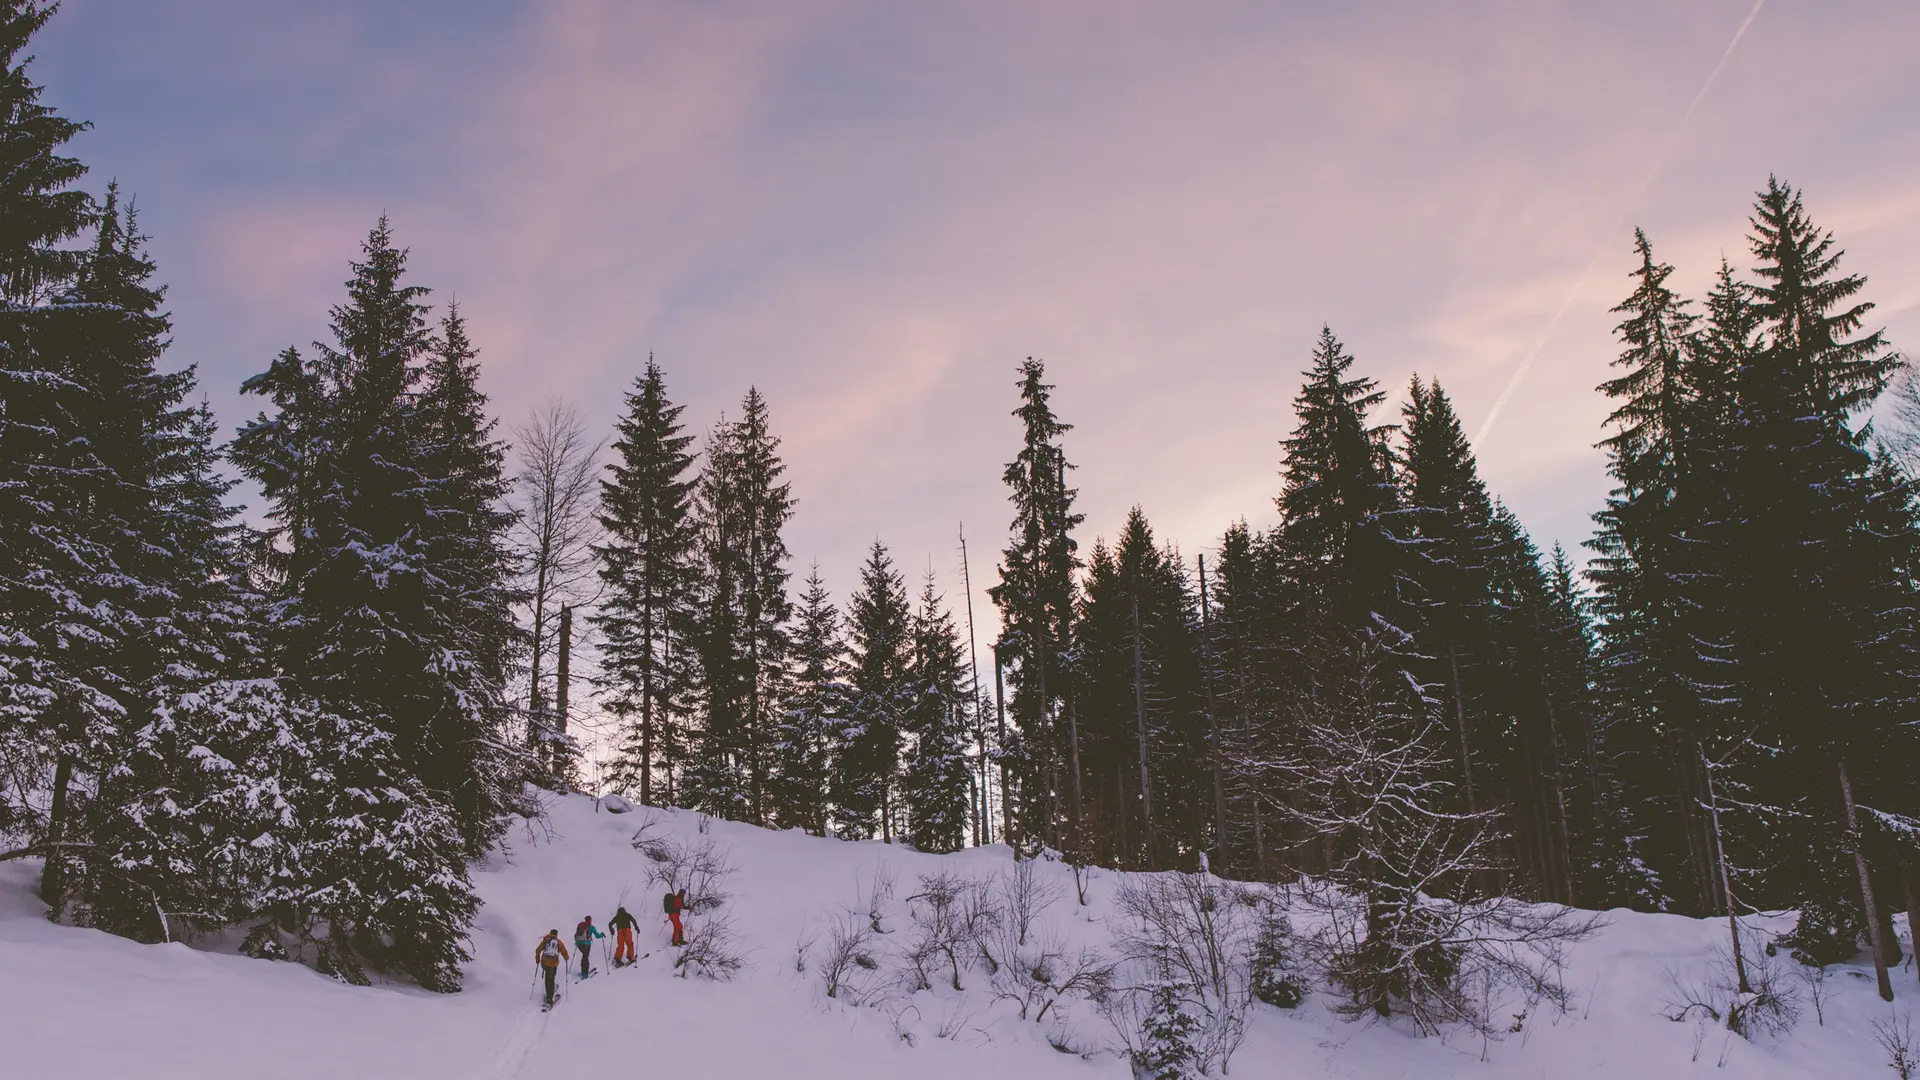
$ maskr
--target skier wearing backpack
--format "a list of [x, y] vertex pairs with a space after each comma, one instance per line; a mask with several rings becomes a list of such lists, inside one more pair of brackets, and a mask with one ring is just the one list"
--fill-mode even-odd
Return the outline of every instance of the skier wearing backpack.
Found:
[[557, 929], [551, 929], [536, 947], [535, 959], [544, 977], [545, 987], [545, 1008], [551, 1009], [554, 1003], [556, 974], [560, 966], [569, 956], [565, 945], [561, 942]]
[[686, 942], [681, 916], [687, 909], [685, 889], [681, 888], [678, 892], [668, 892], [663, 899], [663, 908], [673, 927], [672, 946], [684, 946]]
[[624, 906], [620, 906], [608, 925], [616, 931], [616, 945], [613, 966], [618, 967], [633, 963], [636, 957], [634, 932], [637, 928], [637, 922]]
[[579, 952], [581, 961], [580, 977], [583, 979], [589, 977], [591, 973], [589, 962], [592, 939], [597, 938], [604, 939], [604, 935], [592, 922], [590, 915], [583, 918], [582, 922], [577, 925], [574, 933], [575, 945]]

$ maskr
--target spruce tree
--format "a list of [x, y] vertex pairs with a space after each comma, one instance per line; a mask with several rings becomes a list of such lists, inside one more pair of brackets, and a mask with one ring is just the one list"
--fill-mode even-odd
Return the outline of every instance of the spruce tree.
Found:
[[693, 617], [693, 637], [704, 716], [686, 781], [688, 800], [699, 809], [731, 819], [763, 821], [772, 729], [778, 714], [789, 646], [787, 626], [792, 606], [786, 591], [788, 551], [781, 533], [795, 506], [764, 397], [750, 388], [739, 421], [719, 424], [710, 440], [695, 499], [700, 528], [701, 591]]
[[1481, 695], [1485, 692], [1483, 673], [1496, 669], [1504, 658], [1491, 653], [1488, 626], [1491, 615], [1490, 582], [1495, 551], [1492, 504], [1464, 430], [1437, 379], [1424, 383], [1415, 376], [1402, 412], [1406, 445], [1401, 481], [1410, 551], [1408, 577], [1411, 583], [1412, 626], [1425, 662], [1418, 667], [1442, 699], [1458, 749], [1460, 785], [1468, 811], [1477, 811], [1488, 777], [1475, 778], [1475, 745], [1489, 738]]
[[787, 694], [773, 738], [770, 808], [773, 825], [784, 828], [800, 828], [817, 835], [826, 835], [833, 742], [847, 716], [850, 688], [846, 681], [846, 650], [842, 637], [841, 620], [816, 566], [805, 580], [792, 636], [791, 672]]
[[1324, 326], [1302, 389], [1294, 404], [1298, 424], [1284, 443], [1283, 491], [1276, 501], [1281, 517], [1278, 539], [1286, 569], [1309, 620], [1340, 629], [1361, 628], [1396, 617], [1398, 556], [1390, 528], [1397, 501], [1388, 439], [1391, 425], [1368, 425], [1368, 414], [1385, 399], [1372, 379], [1347, 377], [1354, 359]]
[[510, 762], [503, 750], [512, 710], [505, 696], [512, 664], [521, 642], [511, 608], [516, 598], [507, 534], [512, 522], [506, 502], [505, 445], [494, 437], [496, 423], [487, 413], [487, 399], [478, 386], [477, 354], [457, 304], [450, 304], [424, 367], [417, 422], [422, 449], [420, 472], [427, 494], [424, 552], [429, 562], [433, 634], [443, 645], [433, 669], [440, 698], [417, 770], [425, 786], [447, 793], [470, 857], [480, 857], [499, 835], [501, 813], [519, 805], [518, 783], [527, 764]]
[[[53, 7], [28, 0], [9, 0], [0, 6], [0, 219], [8, 224], [0, 233], [0, 752], [16, 773], [34, 778], [0, 796], [0, 830], [26, 835], [34, 846], [57, 844], [74, 762], [87, 730], [111, 724], [111, 698], [68, 650], [91, 636], [77, 616], [89, 611], [77, 579], [104, 558], [85, 522], [85, 501], [78, 490], [88, 465], [76, 426], [90, 402], [47, 339], [72, 312], [57, 299], [72, 283], [84, 258], [82, 250], [66, 245], [93, 221], [93, 201], [73, 185], [86, 169], [60, 151], [86, 124], [65, 118], [45, 104], [27, 69], [27, 44], [53, 14]], [[26, 790], [52, 790], [59, 801], [51, 813], [25, 794]], [[51, 846], [48, 871], [55, 894], [64, 849]]]
[[1075, 590], [1073, 576], [1079, 562], [1072, 532], [1084, 519], [1071, 508], [1077, 492], [1064, 484], [1069, 467], [1059, 440], [1073, 427], [1055, 417], [1043, 363], [1029, 358], [1020, 368], [1020, 406], [1012, 414], [1023, 423], [1023, 447], [1003, 473], [1015, 511], [1011, 538], [999, 568], [999, 582], [987, 591], [1001, 613], [1002, 629], [996, 648], [1000, 663], [1008, 670], [1008, 709], [1017, 727], [1017, 744], [1002, 749], [1009, 766], [1009, 790], [1002, 795], [1013, 802], [1011, 843], [1026, 848], [1057, 842], [1061, 803], [1077, 822], [1080, 781], [1068, 665]]
[[[507, 595], [489, 576], [485, 546], [498, 519], [456, 494], [485, 492], [498, 461], [471, 387], [460, 388], [470, 357], [445, 353], [426, 393], [420, 388], [435, 342], [428, 329], [422, 287], [402, 283], [406, 260], [383, 218], [368, 236], [344, 303], [333, 308], [333, 344], [317, 343], [312, 361], [290, 349], [244, 388], [271, 399], [276, 410], [243, 429], [233, 448], [235, 463], [264, 489], [272, 532], [283, 549], [270, 640], [273, 658], [314, 720], [307, 774], [332, 780], [300, 783], [289, 797], [301, 826], [300, 869], [283, 872], [274, 917], [325, 942], [321, 965], [352, 979], [360, 957], [401, 967], [433, 988], [453, 989], [474, 902], [463, 863], [496, 837], [505, 795], [478, 747], [503, 740], [489, 704], [504, 695], [492, 657], [474, 655], [497, 641], [497, 623], [464, 627], [460, 621], [496, 611]], [[383, 854], [356, 873], [342, 839]], [[435, 554], [457, 552], [463, 562], [444, 577]], [[459, 595], [466, 586], [491, 587], [468, 599]]]
[[911, 620], [911, 648], [904, 727], [911, 740], [899, 786], [909, 835], [917, 850], [938, 853], [957, 851], [965, 844], [969, 813], [969, 770], [964, 747], [970, 692], [964, 650], [951, 613], [943, 607], [930, 569]]
[[[1876, 775], [1875, 761], [1902, 761], [1907, 755], [1884, 756], [1885, 744], [1911, 700], [1905, 637], [1912, 632], [1896, 567], [1898, 551], [1868, 527], [1878, 492], [1865, 445], [1871, 429], [1856, 420], [1884, 389], [1899, 364], [1879, 331], [1859, 333], [1872, 305], [1856, 300], [1865, 279], [1841, 273], [1833, 237], [1812, 224], [1796, 191], [1771, 179], [1754, 207], [1752, 245], [1758, 283], [1748, 291], [1763, 345], [1734, 377], [1739, 414], [1729, 486], [1739, 535], [1731, 550], [1733, 651], [1742, 722], [1757, 741], [1779, 750], [1755, 766], [1754, 783], [1779, 804], [1799, 807], [1776, 831], [1775, 898], [1803, 907], [1803, 942], [1832, 928], [1846, 934], [1844, 913], [1876, 907], [1866, 856], [1858, 844], [1857, 805], [1901, 781]], [[1856, 933], [1886, 945], [1878, 920], [1862, 917]]]
[[[86, 451], [85, 503], [98, 557], [80, 583], [96, 630], [88, 648], [100, 687], [110, 682], [113, 708], [65, 750], [75, 786], [63, 826], [75, 857], [55, 860], [47, 898], [57, 912], [118, 933], [157, 941], [170, 937], [168, 912], [189, 912], [214, 924], [232, 912], [215, 868], [196, 856], [222, 828], [181, 792], [202, 786], [196, 747], [223, 745], [201, 722], [224, 722], [184, 706], [256, 657], [257, 606], [237, 588], [238, 555], [232, 509], [223, 500], [231, 485], [215, 473], [214, 424], [205, 406], [187, 406], [195, 373], [159, 371], [169, 325], [133, 213], [110, 184], [95, 243], [64, 302], [72, 313], [48, 339], [92, 404], [84, 413], [71, 414]], [[239, 775], [203, 778], [216, 786], [242, 781]]]
[[637, 795], [643, 803], [653, 803], [655, 771], [663, 762], [662, 750], [677, 739], [661, 737], [683, 721], [688, 704], [685, 635], [697, 584], [693, 556], [696, 533], [692, 514], [691, 437], [678, 421], [683, 408], [668, 400], [660, 367], [651, 360], [626, 399], [627, 413], [616, 426], [615, 460], [601, 486], [601, 522], [607, 542], [597, 549], [600, 576], [608, 591], [593, 622], [601, 630], [604, 702], [624, 722], [612, 782], [617, 788]]
[[897, 780], [908, 710], [912, 704], [913, 622], [904, 582], [884, 545], [876, 540], [862, 569], [860, 585], [849, 600], [847, 620], [849, 655], [847, 680], [852, 694], [845, 719], [834, 736], [835, 752], [830, 792], [835, 830], [844, 839], [893, 838]]

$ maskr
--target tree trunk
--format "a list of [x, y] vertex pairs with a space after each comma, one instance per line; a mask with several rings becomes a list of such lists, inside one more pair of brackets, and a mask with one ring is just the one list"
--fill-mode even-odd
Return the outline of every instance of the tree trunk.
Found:
[[1723, 905], [1727, 915], [1732, 945], [1732, 954], [1737, 980], [1737, 988], [1740, 993], [1750, 993], [1751, 989], [1746, 972], [1730, 876], [1726, 861], [1711, 768], [1703, 749], [1695, 746], [1705, 780], [1705, 787], [1714, 848], [1714, 859], [1718, 866]]
[[1883, 929], [1871, 882], [1871, 877], [1845, 759], [1841, 757], [1836, 765], [1843, 798], [1846, 825], [1853, 848], [1853, 855], [1861, 889], [1864, 914], [1875, 964], [1878, 991], [1882, 999], [1891, 1002], [1894, 996], [1889, 976], [1886, 944], [1883, 938]]
[[1212, 769], [1215, 827], [1213, 850], [1217, 873], [1227, 874], [1232, 870], [1226, 855], [1226, 799], [1224, 783], [1223, 754], [1217, 720], [1210, 638], [1210, 616], [1204, 552], [1198, 555], [1201, 618], [1200, 634], [1208, 726], [1209, 755]]
[[563, 605], [560, 612], [556, 673], [556, 733], [559, 739], [554, 743], [553, 766], [555, 778], [564, 791], [567, 786], [571, 753], [565, 741], [567, 737], [570, 703], [570, 662], [572, 619], [571, 605]]
[[[1006, 743], [1006, 720], [1003, 671], [996, 642], [992, 647], [993, 660], [995, 668], [995, 702], [999, 743], [1004, 755]], [[1009, 797], [1008, 770], [1008, 760], [1003, 756], [1001, 762], [1002, 838], [1012, 845], [1018, 839], [1014, 827], [1014, 802]]]
[[1543, 708], [1548, 727], [1553, 789], [1557, 805], [1556, 837], [1559, 845], [1561, 902], [1571, 906], [1575, 901], [1571, 868], [1572, 854], [1568, 822], [1567, 802], [1562, 770], [1561, 745], [1558, 721], [1547, 673], [1545, 643], [1537, 607], [1532, 611], [1536, 646], [1539, 651], [1537, 670]]
[[45, 857], [40, 890], [41, 899], [53, 908], [56, 917], [64, 902], [65, 878], [65, 865], [64, 837], [69, 815], [69, 793], [73, 768], [71, 755], [63, 751], [57, 760], [53, 782], [46, 840], [44, 845]]
[[1460, 757], [1463, 773], [1464, 789], [1469, 813], [1478, 814], [1478, 805], [1472, 771], [1469, 736], [1461, 686], [1456, 644], [1449, 640], [1448, 653], [1451, 675], [1450, 682], [1456, 717], [1456, 725], [1460, 748]]
[[1900, 858], [1900, 872], [1907, 913], [1910, 950], [1916, 958], [1915, 971], [1920, 974], [1920, 888], [1916, 888], [1916, 881], [1912, 863], [1912, 856], [1903, 852]]
[[1132, 646], [1133, 676], [1139, 760], [1139, 778], [1142, 800], [1143, 831], [1142, 836], [1143, 866], [1150, 869], [1154, 867], [1154, 849], [1153, 802], [1149, 750], [1144, 700], [1142, 647], [1137, 588], [1132, 598], [1131, 613], [1133, 637]]

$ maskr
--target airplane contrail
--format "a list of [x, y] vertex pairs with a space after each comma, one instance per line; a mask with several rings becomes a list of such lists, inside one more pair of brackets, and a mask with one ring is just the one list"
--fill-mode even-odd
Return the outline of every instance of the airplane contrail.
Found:
[[1666, 144], [1645, 176], [1629, 195], [1612, 227], [1605, 234], [1574, 285], [1569, 289], [1538, 339], [1513, 374], [1472, 440], [1475, 451], [1479, 452], [1495, 423], [1535, 362], [1590, 274], [1607, 251], [1632, 210], [1652, 183], [1677, 145], [1690, 119], [1731, 57], [1764, 5], [1765, 0], [1756, 0], [1709, 75], [1680, 118]]

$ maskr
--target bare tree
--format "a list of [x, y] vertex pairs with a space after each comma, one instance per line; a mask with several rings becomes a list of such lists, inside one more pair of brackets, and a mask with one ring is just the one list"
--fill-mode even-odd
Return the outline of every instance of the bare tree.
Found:
[[559, 649], [559, 611], [589, 601], [594, 567], [592, 545], [597, 538], [595, 478], [601, 443], [589, 443], [584, 423], [572, 404], [554, 398], [531, 412], [526, 422], [515, 430], [519, 471], [516, 482], [518, 545], [523, 549], [528, 613], [531, 624], [528, 694], [529, 743], [547, 748], [557, 781], [564, 783], [572, 755], [567, 751], [567, 719], [548, 704], [567, 696], [565, 687], [549, 686], [546, 659]]

